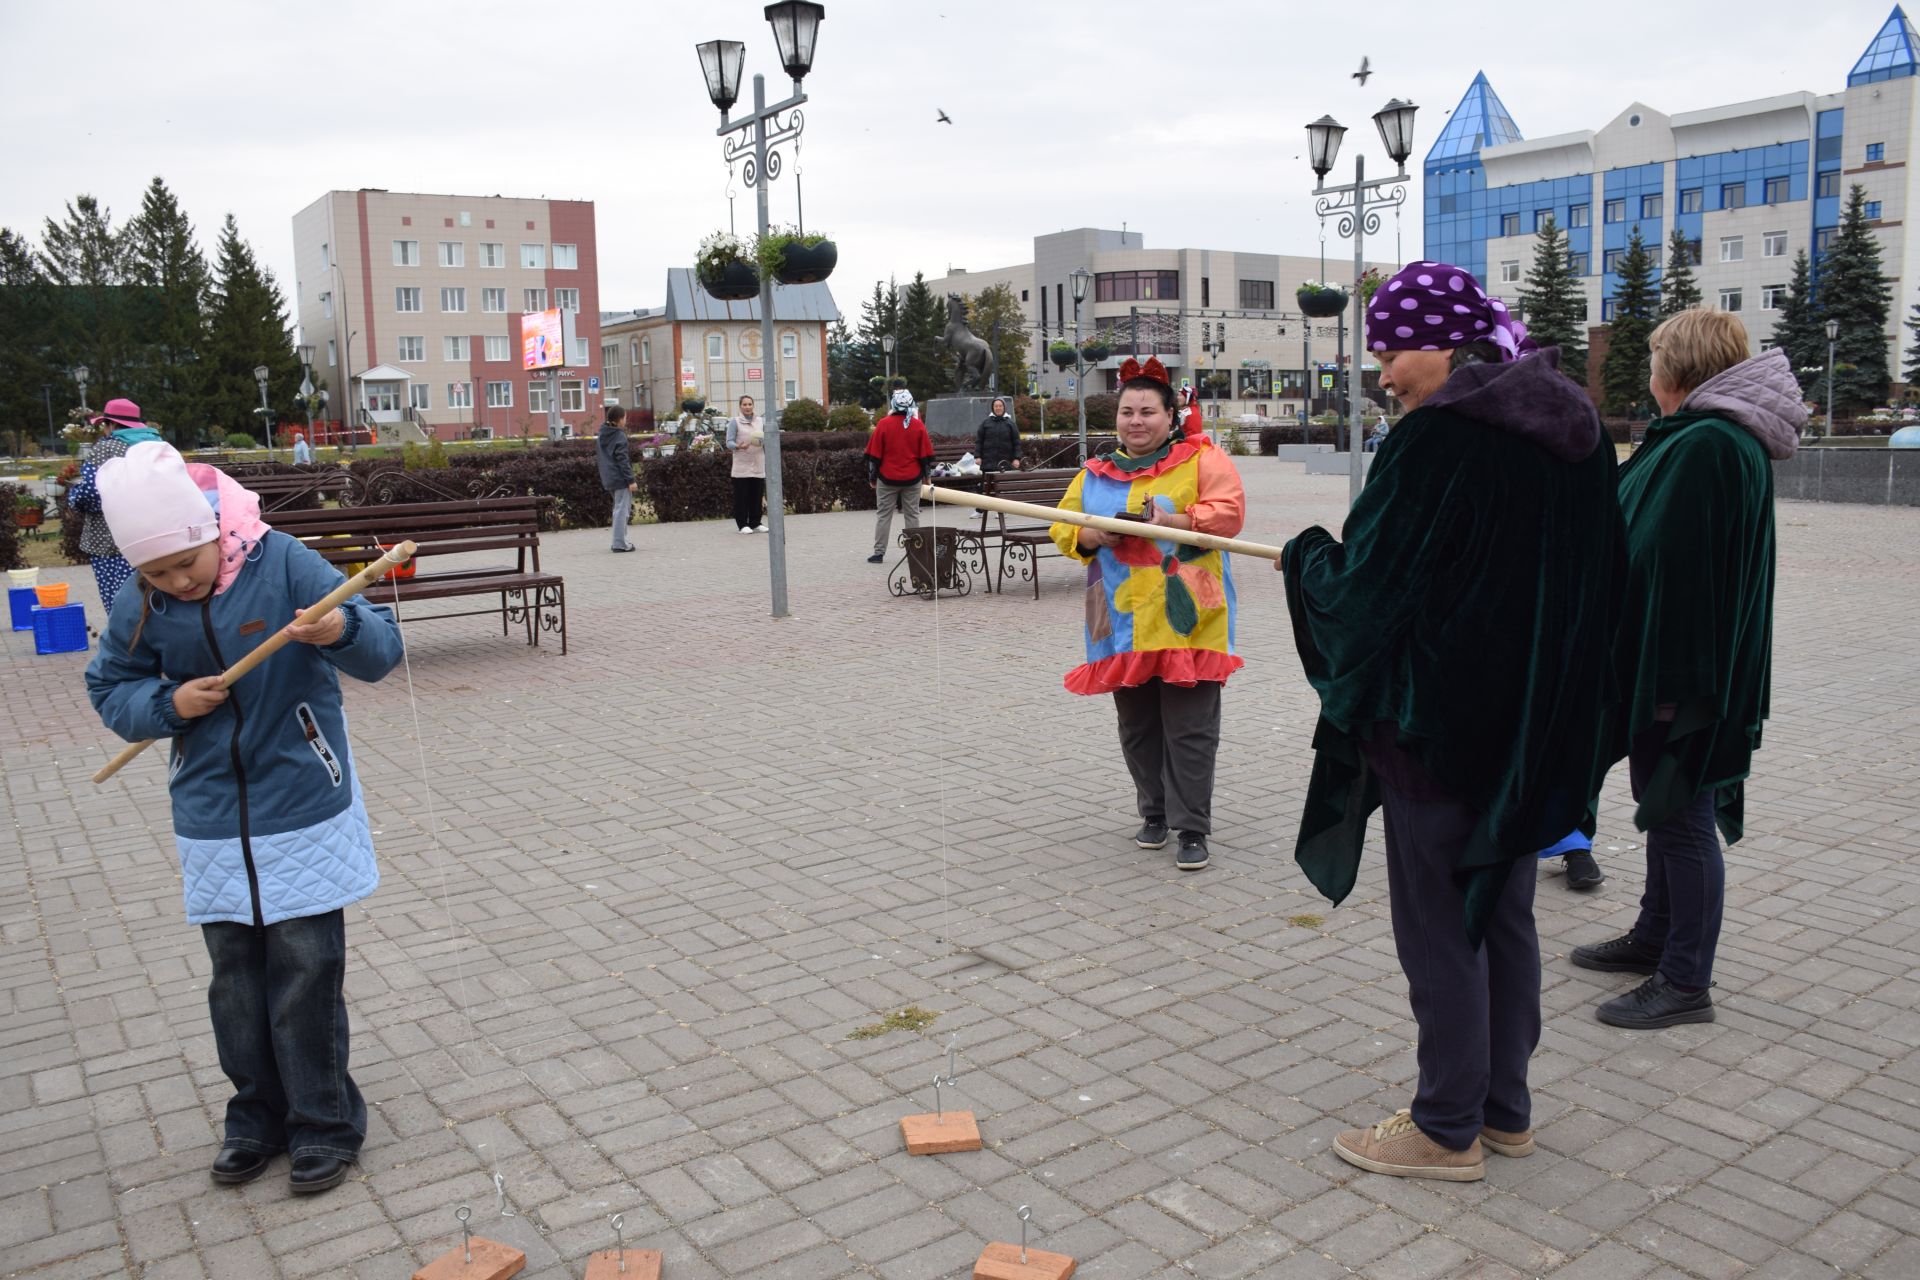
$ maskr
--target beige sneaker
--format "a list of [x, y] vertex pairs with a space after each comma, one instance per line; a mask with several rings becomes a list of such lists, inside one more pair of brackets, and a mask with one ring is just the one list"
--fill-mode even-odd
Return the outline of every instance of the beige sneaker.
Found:
[[1368, 1128], [1341, 1132], [1333, 1142], [1334, 1153], [1347, 1162], [1368, 1171], [1387, 1175], [1457, 1181], [1472, 1181], [1484, 1178], [1484, 1158], [1478, 1138], [1465, 1151], [1454, 1151], [1437, 1144], [1415, 1125], [1408, 1109], [1401, 1109], [1387, 1120]]
[[1522, 1158], [1534, 1154], [1535, 1146], [1531, 1129], [1517, 1132], [1500, 1131], [1489, 1126], [1482, 1129], [1479, 1135], [1479, 1139], [1484, 1148], [1504, 1157]]

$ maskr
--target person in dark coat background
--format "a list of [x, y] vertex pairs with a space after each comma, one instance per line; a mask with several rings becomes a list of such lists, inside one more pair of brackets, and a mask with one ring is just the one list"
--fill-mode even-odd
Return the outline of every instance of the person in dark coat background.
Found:
[[607, 407], [604, 421], [597, 434], [596, 449], [601, 483], [613, 496], [612, 533], [611, 551], [629, 552], [636, 550], [626, 538], [633, 496], [637, 489], [637, 482], [631, 465], [628, 438], [624, 426], [625, 408], [616, 405]]
[[1020, 468], [1019, 435], [1016, 422], [1008, 412], [1005, 399], [996, 397], [992, 402], [990, 415], [982, 421], [976, 432], [975, 455], [984, 471], [996, 471]]

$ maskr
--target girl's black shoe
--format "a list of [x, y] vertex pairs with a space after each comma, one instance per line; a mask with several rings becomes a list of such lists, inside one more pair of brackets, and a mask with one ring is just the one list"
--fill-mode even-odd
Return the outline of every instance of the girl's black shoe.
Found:
[[237, 1148], [223, 1148], [216, 1157], [211, 1167], [211, 1178], [216, 1183], [224, 1185], [239, 1185], [252, 1181], [262, 1174], [273, 1156]]

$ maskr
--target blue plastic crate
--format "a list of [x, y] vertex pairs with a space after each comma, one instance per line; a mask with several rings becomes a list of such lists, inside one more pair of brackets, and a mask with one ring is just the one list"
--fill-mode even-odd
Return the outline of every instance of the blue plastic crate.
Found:
[[87, 650], [89, 645], [84, 607], [78, 603], [48, 608], [36, 606], [32, 609], [32, 623], [35, 636], [36, 654], [43, 655]]
[[8, 592], [9, 610], [12, 629], [16, 631], [28, 631], [33, 629], [32, 613], [37, 606], [37, 593], [34, 587], [9, 587]]

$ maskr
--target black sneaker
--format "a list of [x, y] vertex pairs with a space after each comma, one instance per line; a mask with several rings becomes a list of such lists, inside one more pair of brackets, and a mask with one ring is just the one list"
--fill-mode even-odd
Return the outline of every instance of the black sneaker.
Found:
[[1202, 833], [1184, 831], [1180, 833], [1176, 861], [1177, 868], [1183, 871], [1195, 871], [1206, 868], [1210, 861], [1206, 835]]
[[1631, 1029], [1656, 1029], [1684, 1023], [1711, 1022], [1716, 1018], [1709, 990], [1685, 992], [1672, 985], [1664, 975], [1657, 972], [1632, 992], [1601, 1004], [1596, 1011], [1597, 1020], [1608, 1025]]
[[1576, 947], [1569, 958], [1578, 967], [1605, 972], [1627, 972], [1651, 975], [1657, 972], [1663, 949], [1641, 942], [1630, 932], [1624, 936], [1604, 942]]
[[867, 563], [874, 564], [884, 563], [885, 558], [883, 554], [876, 553], [867, 558]]
[[1604, 882], [1606, 877], [1599, 867], [1590, 850], [1575, 849], [1566, 853], [1563, 858], [1565, 869], [1567, 887], [1574, 890], [1589, 891], [1596, 888]]
[[1165, 846], [1169, 837], [1169, 827], [1163, 822], [1146, 821], [1135, 835], [1135, 843], [1140, 849], [1157, 850]]

